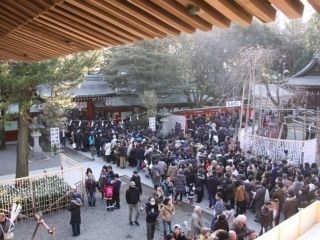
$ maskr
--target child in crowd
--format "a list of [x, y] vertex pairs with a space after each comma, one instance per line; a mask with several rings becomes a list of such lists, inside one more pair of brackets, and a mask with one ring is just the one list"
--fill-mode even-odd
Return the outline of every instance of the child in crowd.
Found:
[[195, 194], [195, 188], [194, 183], [190, 183], [187, 190], [188, 190], [187, 193], [187, 197], [189, 201], [189, 204], [193, 204], [193, 202]]
[[104, 198], [106, 201], [106, 207], [107, 211], [113, 211], [113, 193], [114, 191], [113, 184], [114, 183], [110, 182], [106, 184], [104, 188]]

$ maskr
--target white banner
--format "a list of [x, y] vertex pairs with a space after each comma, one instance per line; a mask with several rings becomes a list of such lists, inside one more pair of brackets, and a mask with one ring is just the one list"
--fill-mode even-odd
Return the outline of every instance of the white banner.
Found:
[[241, 100], [237, 100], [233, 101], [226, 101], [226, 107], [237, 107], [241, 106]]
[[57, 145], [55, 146], [59, 147], [58, 146], [60, 143], [60, 139], [59, 128], [57, 127], [55, 128], [50, 128], [50, 132], [51, 146]]
[[154, 117], [149, 117], [149, 127], [152, 131], [156, 131], [156, 118]]

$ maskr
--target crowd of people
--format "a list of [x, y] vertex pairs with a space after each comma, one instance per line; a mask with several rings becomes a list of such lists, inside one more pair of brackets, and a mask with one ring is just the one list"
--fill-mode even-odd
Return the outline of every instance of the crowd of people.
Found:
[[[90, 207], [95, 208], [95, 193], [97, 188], [100, 192], [102, 198], [106, 200], [106, 207], [109, 212], [120, 208], [120, 190], [121, 182], [119, 177], [108, 163], [114, 163], [120, 168], [130, 167], [134, 169], [129, 186], [125, 194], [126, 202], [129, 206], [129, 224], [139, 226], [140, 211], [145, 208], [146, 214], [147, 240], [153, 240], [157, 224], [162, 223], [163, 227], [164, 239], [236, 240], [253, 239], [276, 226], [283, 219], [287, 219], [315, 200], [320, 200], [320, 193], [319, 172], [316, 164], [294, 164], [288, 159], [270, 159], [266, 156], [254, 156], [249, 152], [243, 152], [235, 135], [237, 120], [233, 115], [223, 114], [210, 117], [202, 116], [189, 119], [189, 129], [185, 134], [181, 134], [178, 124], [173, 138], [167, 139], [159, 137], [151, 131], [138, 129], [130, 131], [125, 128], [125, 124], [117, 124], [110, 122], [103, 124], [97, 123], [93, 125], [77, 126], [69, 130], [68, 136], [75, 149], [85, 151], [91, 151], [93, 157], [96, 155], [103, 158], [106, 164], [102, 169], [98, 179], [94, 178], [90, 169], [86, 171], [87, 176], [85, 185], [88, 196], [88, 203]], [[183, 233], [179, 224], [173, 224], [173, 217], [175, 213], [175, 207], [185, 199], [190, 204], [203, 202], [205, 196], [208, 197], [208, 211], [213, 214], [211, 226], [204, 226], [201, 217], [203, 209], [199, 206], [195, 206], [190, 225], [190, 231]], [[151, 179], [154, 186], [154, 192], [146, 205], [142, 206], [140, 197], [142, 192], [141, 182], [139, 174], [143, 171]], [[260, 232], [255, 232], [247, 224], [246, 211], [252, 211], [255, 215], [255, 221], [260, 223], [261, 228]]]

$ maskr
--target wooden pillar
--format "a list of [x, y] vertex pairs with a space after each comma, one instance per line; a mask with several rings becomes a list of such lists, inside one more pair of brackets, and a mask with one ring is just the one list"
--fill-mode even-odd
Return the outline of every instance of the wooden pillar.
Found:
[[90, 100], [87, 100], [87, 110], [86, 114], [87, 120], [93, 120], [94, 118], [94, 107], [92, 99], [88, 99]]

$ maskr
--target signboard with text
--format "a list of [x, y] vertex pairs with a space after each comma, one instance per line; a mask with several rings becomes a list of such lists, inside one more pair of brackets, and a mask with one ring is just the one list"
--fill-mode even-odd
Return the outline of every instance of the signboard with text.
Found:
[[156, 131], [156, 118], [154, 117], [150, 117], [149, 120], [149, 127], [152, 131]]
[[58, 127], [54, 128], [50, 128], [50, 132], [51, 146], [55, 146], [53, 145], [59, 146], [60, 142], [60, 138], [59, 129]]
[[241, 100], [237, 100], [233, 101], [226, 101], [226, 107], [240, 107], [241, 105]]

